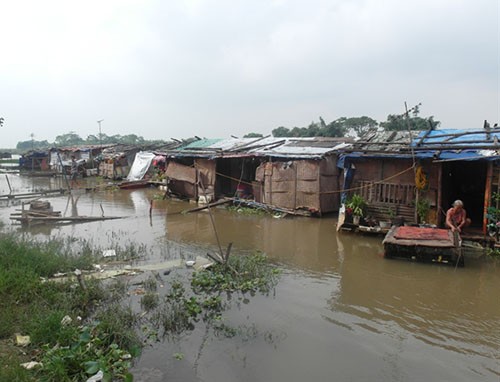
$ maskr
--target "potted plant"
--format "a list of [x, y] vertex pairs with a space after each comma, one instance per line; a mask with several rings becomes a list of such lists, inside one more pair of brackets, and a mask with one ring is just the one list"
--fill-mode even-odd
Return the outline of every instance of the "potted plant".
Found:
[[346, 202], [345, 207], [350, 210], [353, 216], [353, 223], [359, 225], [359, 221], [361, 217], [363, 217], [364, 214], [364, 210], [367, 204], [365, 200], [361, 195], [357, 194], [353, 194]]

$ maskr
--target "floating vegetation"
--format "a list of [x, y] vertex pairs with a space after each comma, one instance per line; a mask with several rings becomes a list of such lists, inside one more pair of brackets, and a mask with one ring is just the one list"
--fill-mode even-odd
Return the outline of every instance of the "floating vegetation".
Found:
[[207, 269], [194, 273], [192, 279], [191, 283], [193, 290], [197, 293], [203, 292], [207, 293], [221, 291], [226, 291], [231, 292], [235, 291], [256, 293], [255, 292], [267, 293], [276, 285], [280, 273], [278, 269], [270, 265], [266, 256], [261, 253], [256, 253], [252, 255], [242, 256], [229, 256], [227, 264], [217, 263]]
[[156, 192], [158, 193], [153, 194], [152, 199], [155, 200], [159, 201], [160, 200], [164, 200], [165, 198], [165, 192], [161, 193]]
[[227, 210], [238, 213], [243, 215], [254, 216], [262, 216], [271, 214], [270, 212], [264, 209], [258, 208], [245, 207], [240, 205], [233, 205], [227, 207]]
[[[228, 336], [235, 336], [237, 331], [232, 329], [223, 322], [222, 313], [229, 305], [227, 299], [221, 293], [248, 293], [252, 295], [258, 292], [266, 294], [276, 285], [280, 273], [278, 269], [270, 265], [266, 256], [260, 253], [246, 256], [229, 256], [227, 263], [217, 263], [206, 269], [193, 272], [190, 283], [186, 285], [179, 280], [173, 280], [169, 286], [168, 292], [161, 298], [156, 294], [149, 292], [141, 297], [141, 306], [146, 312], [146, 318], [152, 326], [145, 333], [156, 333], [159, 337], [163, 337], [194, 329], [196, 324], [200, 321], [213, 328], [216, 333], [224, 333]], [[152, 283], [156, 279], [150, 278], [143, 283], [144, 287]], [[150, 285], [147, 289], [153, 289]]]
[[496, 248], [488, 248], [487, 251], [487, 255], [493, 258], [500, 259], [500, 249]]

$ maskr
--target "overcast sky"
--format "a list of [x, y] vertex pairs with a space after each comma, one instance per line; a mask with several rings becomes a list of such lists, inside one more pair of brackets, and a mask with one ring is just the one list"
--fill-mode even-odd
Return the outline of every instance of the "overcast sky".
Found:
[[268, 134], [276, 127], [306, 126], [321, 116], [327, 123], [340, 117], [368, 116], [383, 122], [389, 114], [403, 113], [405, 100], [409, 107], [421, 102], [421, 117], [433, 116], [442, 123], [441, 128], [481, 128], [484, 120], [499, 122], [500, 65], [499, 8], [498, 0], [203, 0], [90, 0], [80, 1], [0, 0], [0, 116], [5, 118], [4, 127], [0, 129], [0, 147], [15, 147], [18, 141], [29, 140], [32, 132], [37, 140], [54, 141], [56, 136], [74, 131], [84, 138], [99, 131], [97, 120], [103, 119], [102, 132], [108, 135], [136, 134], [148, 139], [186, 138], [195, 135], [206, 137], [241, 136], [249, 132]]

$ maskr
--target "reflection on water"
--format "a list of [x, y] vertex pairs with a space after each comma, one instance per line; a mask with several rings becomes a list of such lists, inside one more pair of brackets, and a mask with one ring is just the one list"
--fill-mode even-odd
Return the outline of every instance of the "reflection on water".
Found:
[[[500, 289], [499, 263], [482, 260], [468, 260], [465, 268], [456, 270], [452, 267], [426, 265], [382, 258], [381, 238], [335, 232], [334, 218], [274, 218], [270, 216], [249, 216], [217, 208], [212, 210], [222, 247], [233, 241], [233, 254], [261, 250], [284, 268], [284, 274], [274, 297], [255, 296], [248, 304], [237, 304], [227, 313], [227, 322], [233, 326], [254, 327], [260, 333], [276, 333], [279, 342], [266, 341], [264, 335], [253, 338], [217, 338], [201, 345], [204, 335], [195, 331], [178, 343], [159, 343], [145, 351], [134, 372], [137, 381], [199, 381], [270, 381], [330, 380], [345, 381], [418, 381], [425, 380], [470, 381], [475, 380], [498, 381], [500, 377], [500, 304], [498, 296]], [[70, 215], [125, 216], [119, 220], [30, 229], [40, 237], [70, 235], [88, 239], [104, 248], [114, 240], [132, 240], [149, 245], [151, 252], [144, 261], [151, 262], [166, 258], [191, 257], [218, 249], [208, 211], [185, 214], [180, 212], [195, 206], [187, 202], [157, 200], [162, 193], [153, 188], [89, 193], [78, 190], [71, 197], [63, 196], [49, 199], [54, 209]], [[8, 177], [18, 191], [61, 187], [61, 179]], [[8, 216], [18, 207], [8, 201], [1, 204], [0, 219], [10, 227]], [[0, 194], [8, 193], [8, 186], [0, 178]], [[184, 353], [183, 361], [173, 359], [173, 353]], [[151, 200], [154, 208], [149, 212]]]
[[359, 327], [379, 334], [390, 335], [406, 333], [426, 343], [464, 354], [477, 354], [487, 357], [491, 356], [492, 345], [500, 342], [500, 331], [498, 326], [500, 315], [500, 304], [495, 303], [495, 290], [498, 286], [499, 279], [491, 264], [468, 262], [468, 268], [458, 271], [451, 267], [436, 267], [419, 264], [391, 261], [367, 261], [366, 256], [361, 256], [352, 251], [350, 256], [345, 257], [340, 282], [341, 293], [335, 293], [329, 302], [333, 311], [342, 311], [348, 315], [343, 323], [351, 330], [355, 330]]

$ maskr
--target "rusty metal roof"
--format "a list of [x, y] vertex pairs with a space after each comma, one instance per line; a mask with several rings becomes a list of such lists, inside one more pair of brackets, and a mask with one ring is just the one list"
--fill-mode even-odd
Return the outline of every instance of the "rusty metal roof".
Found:
[[263, 137], [259, 138], [236, 138], [201, 140], [182, 147], [168, 153], [169, 156], [218, 157], [236, 157], [259, 156], [267, 156], [289, 158], [319, 158], [346, 146], [348, 143], [352, 142], [352, 138], [332, 138], [322, 137], [300, 138]]
[[376, 156], [400, 158], [405, 157], [412, 157], [422, 159], [428, 158], [437, 161], [462, 160], [495, 160], [500, 159], [500, 128], [492, 128], [460, 130], [456, 129], [440, 129], [424, 131], [407, 131], [389, 132], [385, 131], [368, 134], [350, 146], [343, 150], [350, 157], [372, 157]]

